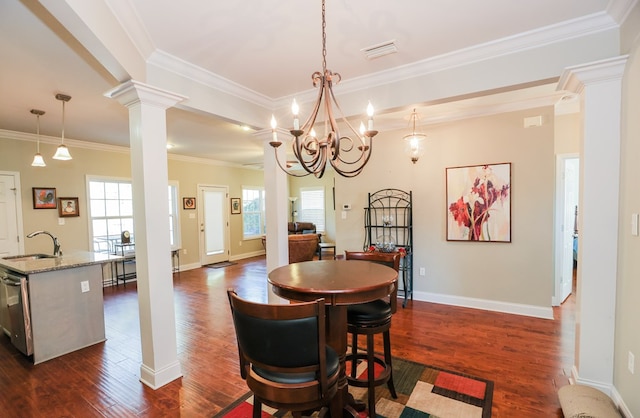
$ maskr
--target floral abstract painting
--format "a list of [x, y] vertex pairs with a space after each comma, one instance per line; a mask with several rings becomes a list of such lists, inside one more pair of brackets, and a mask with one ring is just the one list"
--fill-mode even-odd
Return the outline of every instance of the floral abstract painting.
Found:
[[461, 167], [446, 168], [447, 218], [447, 241], [455, 241], [511, 242], [511, 215], [510, 198], [511, 194], [510, 163], [503, 163]]

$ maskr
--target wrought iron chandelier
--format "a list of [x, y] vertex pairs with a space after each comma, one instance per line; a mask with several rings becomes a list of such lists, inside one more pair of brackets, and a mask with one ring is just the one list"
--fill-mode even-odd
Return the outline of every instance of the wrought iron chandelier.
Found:
[[[341, 75], [326, 68], [326, 35], [325, 0], [322, 0], [322, 72], [315, 71], [312, 75], [313, 87], [319, 87], [317, 99], [311, 113], [302, 126], [300, 126], [298, 116], [299, 108], [294, 98], [292, 106], [293, 120], [293, 129], [291, 129], [293, 154], [304, 172], [300, 173], [290, 171], [282, 165], [278, 156], [278, 149], [282, 144], [276, 133], [277, 123], [273, 115], [271, 120], [272, 134], [273, 138], [270, 144], [274, 149], [276, 160], [280, 168], [288, 174], [293, 176], [300, 177], [312, 174], [319, 178], [323, 176], [328, 163], [332, 166], [335, 172], [345, 177], [354, 177], [360, 174], [369, 160], [372, 150], [372, 139], [379, 132], [373, 129], [373, 108], [370, 102], [367, 107], [368, 121], [367, 127], [361, 122], [359, 132], [354, 128], [344, 115], [335, 97], [332, 87], [333, 83], [338, 84], [341, 79]], [[318, 137], [314, 128], [320, 108], [324, 113], [324, 133], [323, 137]], [[341, 136], [333, 107], [339, 112], [339, 118], [349, 130], [349, 135]]]

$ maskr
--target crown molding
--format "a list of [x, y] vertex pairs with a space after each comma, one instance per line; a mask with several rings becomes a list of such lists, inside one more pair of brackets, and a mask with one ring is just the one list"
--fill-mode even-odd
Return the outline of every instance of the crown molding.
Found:
[[223, 77], [202, 68], [158, 49], [157, 48], [150, 56], [147, 62], [150, 66], [173, 73], [198, 83], [257, 105], [267, 108], [272, 108], [274, 101], [270, 98]]
[[[604, 12], [600, 12], [585, 17], [564, 22], [478, 45], [428, 59], [367, 75], [340, 81], [341, 91], [344, 94], [355, 92], [444, 70], [540, 47], [541, 46], [618, 28], [618, 24], [615, 18]], [[149, 57], [148, 64], [162, 70], [168, 71], [233, 96], [260, 106], [271, 109], [287, 106], [294, 94], [278, 98], [271, 98], [247, 88], [241, 85], [167, 53], [156, 49]], [[637, 0], [621, 0], [613, 3], [611, 9], [618, 19], [626, 15]], [[299, 101], [313, 100], [317, 94], [316, 89], [309, 89], [295, 94]]]
[[129, 37], [135, 47], [141, 55], [146, 59], [156, 50], [156, 48], [151, 37], [148, 33], [134, 6], [130, 0], [105, 0], [107, 6], [121, 25], [123, 29]]
[[[130, 147], [111, 145], [65, 138], [65, 144], [70, 148], [77, 148], [98, 151], [102, 151], [126, 154], [130, 154]], [[167, 156], [169, 160], [208, 165], [247, 169], [252, 169], [236, 163], [231, 163], [218, 160], [204, 158], [179, 155], [168, 152]], [[32, 142], [36, 142], [38, 138], [36, 134], [0, 129], [0, 139], [5, 139]], [[60, 144], [60, 138], [42, 135], [40, 135], [40, 143], [50, 144], [54, 146]]]

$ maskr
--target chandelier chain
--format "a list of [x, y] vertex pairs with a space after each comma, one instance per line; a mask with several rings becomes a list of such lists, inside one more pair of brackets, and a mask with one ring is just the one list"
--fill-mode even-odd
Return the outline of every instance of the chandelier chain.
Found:
[[322, 62], [323, 76], [326, 76], [326, 30], [325, 7], [325, 1], [323, 0], [322, 3], [322, 59], [323, 57]]

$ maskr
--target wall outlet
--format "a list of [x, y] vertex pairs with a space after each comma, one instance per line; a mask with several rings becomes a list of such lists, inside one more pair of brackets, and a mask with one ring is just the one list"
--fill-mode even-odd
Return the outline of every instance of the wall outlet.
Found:
[[187, 249], [185, 249], [187, 248], [183, 249], [183, 254], [186, 255], [187, 253]]
[[242, 241], [239, 241], [239, 246], [242, 246]]
[[631, 374], [634, 374], [634, 356], [632, 352], [630, 350], [628, 353], [628, 368]]
[[58, 225], [65, 225], [65, 219], [63, 218], [58, 218]]
[[420, 267], [419, 270], [419, 274], [420, 276], [424, 276], [426, 275], [426, 271], [425, 267]]
[[89, 281], [82, 281], [81, 284], [81, 289], [82, 293], [85, 293], [90, 291]]

